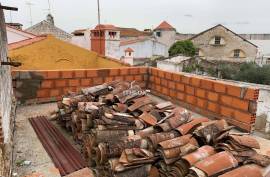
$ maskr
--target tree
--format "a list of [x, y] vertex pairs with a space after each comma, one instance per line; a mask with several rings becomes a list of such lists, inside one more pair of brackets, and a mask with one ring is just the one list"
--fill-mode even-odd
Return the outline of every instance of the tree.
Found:
[[169, 55], [172, 56], [176, 55], [181, 54], [185, 56], [191, 56], [191, 57], [195, 55], [196, 53], [196, 49], [193, 43], [189, 40], [184, 40], [186, 41], [178, 41], [171, 46], [169, 50]]

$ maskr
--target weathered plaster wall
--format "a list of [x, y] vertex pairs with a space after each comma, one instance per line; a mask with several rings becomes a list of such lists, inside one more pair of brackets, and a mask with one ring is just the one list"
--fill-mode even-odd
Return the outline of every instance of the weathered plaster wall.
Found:
[[90, 34], [90, 30], [86, 30], [84, 33], [84, 35], [80, 36], [72, 36], [71, 41], [70, 39], [70, 43], [71, 43], [78, 46], [86, 49], [89, 50], [91, 49], [91, 43]]
[[[105, 31], [105, 56], [111, 57], [113, 58], [120, 59], [120, 52], [119, 48], [120, 44], [120, 31], [115, 31], [111, 30], [113, 31]], [[110, 36], [109, 33], [110, 32], [116, 32], [116, 36], [114, 37]]]
[[120, 54], [121, 56], [125, 56], [125, 50], [129, 47], [133, 49], [134, 51], [134, 58], [150, 58], [155, 55], [158, 55], [167, 57], [168, 55], [168, 48], [166, 45], [156, 42], [152, 40], [147, 40], [143, 41], [135, 43], [122, 46], [120, 46]]
[[[237, 49], [241, 49], [245, 53], [246, 57], [242, 59], [256, 60], [255, 59], [257, 55], [257, 49], [256, 47], [240, 38], [231, 32], [227, 30], [221, 26], [217, 26], [217, 27], [210, 30], [192, 39], [192, 41], [195, 45], [198, 48], [203, 51], [204, 56], [208, 58], [221, 59], [235, 59], [231, 57], [233, 50]], [[210, 41], [216, 36], [221, 36], [225, 41], [225, 45], [219, 45], [221, 46], [214, 45], [209, 45]]]
[[[169, 48], [175, 43], [176, 37], [176, 31], [174, 30], [156, 30], [155, 32], [155, 36], [158, 41], [166, 45], [167, 45], [168, 49]], [[156, 34], [156, 32], [161, 32], [161, 37], [158, 37]]]
[[157, 64], [157, 68], [167, 71], [176, 72], [182, 72], [183, 68], [183, 64], [182, 63], [178, 64], [173, 63], [164, 61], [158, 61]]

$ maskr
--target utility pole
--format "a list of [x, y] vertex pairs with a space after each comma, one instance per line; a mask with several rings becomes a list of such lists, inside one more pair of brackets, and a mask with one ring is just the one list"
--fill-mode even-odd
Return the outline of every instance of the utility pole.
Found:
[[27, 2], [26, 3], [26, 4], [29, 8], [30, 22], [31, 27], [33, 24], [32, 17], [31, 6], [34, 5], [34, 4], [29, 1]]
[[99, 33], [98, 31], [99, 35], [99, 52], [101, 55], [101, 47], [102, 49], [101, 42], [101, 35], [100, 22], [100, 4], [99, 0], [97, 0], [98, 10], [98, 29]]

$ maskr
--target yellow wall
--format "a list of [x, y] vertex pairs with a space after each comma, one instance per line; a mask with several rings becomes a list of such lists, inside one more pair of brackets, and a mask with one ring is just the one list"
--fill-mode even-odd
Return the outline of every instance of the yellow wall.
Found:
[[34, 70], [44, 70], [67, 69], [81, 69], [104, 68], [109, 68], [124, 67], [124, 65], [120, 63], [107, 59], [98, 56], [97, 53], [93, 52], [55, 38], [52, 36], [48, 36], [47, 38], [38, 42], [17, 49], [9, 50], [9, 57], [14, 61], [22, 62], [22, 66], [15, 69]]

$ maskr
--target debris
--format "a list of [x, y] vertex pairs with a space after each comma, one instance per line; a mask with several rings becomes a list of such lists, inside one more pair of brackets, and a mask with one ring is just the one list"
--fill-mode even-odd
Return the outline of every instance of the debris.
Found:
[[83, 89], [77, 93], [70, 93], [64, 96], [58, 104], [59, 109], [56, 116], [58, 121], [62, 126], [71, 131], [75, 140], [82, 145], [82, 153], [88, 164], [93, 170], [96, 177], [160, 177], [201, 176], [218, 176], [230, 172], [235, 173], [234, 168], [239, 167], [244, 167], [251, 163], [264, 167], [270, 164], [270, 157], [258, 154], [254, 149], [260, 149], [258, 142], [249, 135], [243, 134], [234, 134], [229, 132], [233, 127], [228, 125], [225, 120], [210, 120], [204, 117], [196, 118], [192, 118], [191, 113], [185, 109], [177, 107], [170, 102], [156, 103], [146, 94], [149, 92], [143, 91], [135, 82], [114, 81], [97, 86]]

